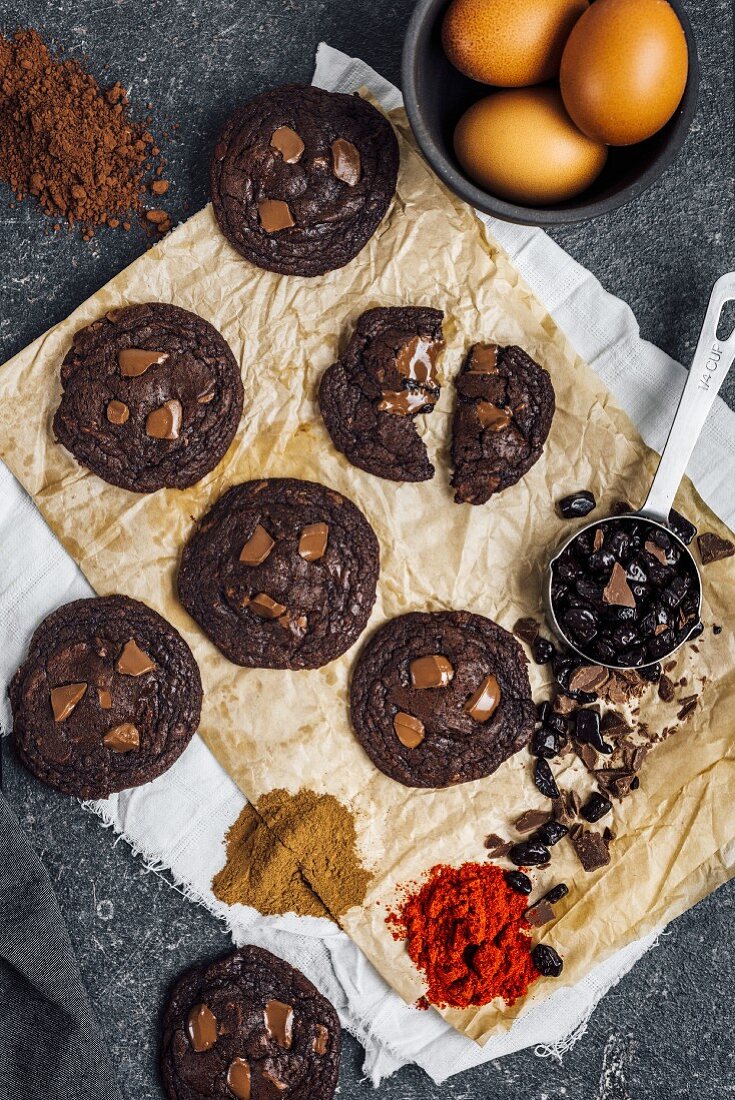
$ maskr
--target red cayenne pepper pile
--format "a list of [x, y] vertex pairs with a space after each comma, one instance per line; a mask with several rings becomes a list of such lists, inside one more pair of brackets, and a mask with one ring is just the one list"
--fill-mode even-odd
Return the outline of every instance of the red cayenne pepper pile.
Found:
[[386, 919], [396, 939], [406, 939], [409, 957], [426, 976], [428, 1001], [439, 1007], [465, 1008], [471, 1005], [483, 1005], [500, 996], [509, 1006], [526, 992], [529, 986], [539, 975], [530, 955], [532, 945], [528, 932], [529, 926], [523, 915], [528, 899], [508, 888], [501, 869], [491, 864], [466, 863], [458, 868], [442, 865], [434, 866], [422, 886], [406, 895], [398, 912], [390, 912]]

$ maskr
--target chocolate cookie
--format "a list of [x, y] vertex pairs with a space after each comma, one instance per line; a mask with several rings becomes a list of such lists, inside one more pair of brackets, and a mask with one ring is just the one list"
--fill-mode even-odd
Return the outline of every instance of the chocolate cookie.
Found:
[[324, 373], [319, 390], [319, 405], [325, 424], [334, 444], [355, 466], [385, 479], [416, 482], [430, 479], [435, 472], [414, 422], [417, 415], [431, 412], [439, 396], [440, 387], [436, 369], [436, 359], [443, 348], [442, 327], [443, 313], [437, 309], [407, 306], [372, 309], [362, 314], [343, 356]]
[[136, 492], [153, 492], [165, 487], [182, 489], [193, 485], [220, 462], [235, 435], [243, 408], [243, 389], [239, 367], [229, 346], [213, 326], [192, 312], [167, 304], [151, 303], [115, 310], [77, 332], [60, 370], [64, 396], [53, 420], [56, 437], [80, 463], [111, 484]]
[[334, 93], [309, 86], [289, 85], [261, 94], [232, 114], [216, 145], [210, 170], [210, 184], [214, 210], [221, 230], [236, 250], [257, 266], [286, 275], [316, 276], [348, 264], [367, 243], [388, 209], [395, 190], [399, 159], [397, 140], [389, 122], [375, 107], [358, 96]]
[[323, 485], [294, 479], [271, 479], [243, 483], [228, 490], [201, 520], [184, 550], [178, 577], [179, 596], [184, 606], [223, 654], [236, 664], [253, 667], [298, 669], [321, 667], [345, 652], [363, 631], [373, 606], [379, 569], [379, 548], [376, 536], [364, 516], [351, 501]]
[[337, 1086], [341, 1046], [340, 1024], [333, 1006], [302, 973], [281, 959], [258, 947], [247, 946], [219, 959], [190, 969], [175, 984], [163, 1016], [161, 1067], [164, 1089], [170, 1100], [202, 1100], [216, 1097], [225, 1100], [330, 1100]]
[[457, 404], [453, 423], [451, 453], [454, 470], [452, 485], [456, 489], [455, 501], [459, 503], [483, 504], [493, 495], [516, 483], [538, 461], [550, 430], [555, 408], [555, 395], [549, 374], [518, 346], [500, 347], [494, 344], [476, 344], [470, 349], [456, 382]]
[[51, 613], [34, 632], [27, 658], [10, 683], [9, 692], [14, 721], [14, 739], [19, 758], [33, 774], [53, 788], [83, 798], [104, 798], [113, 792], [146, 783], [167, 770], [184, 750], [198, 726], [203, 692], [198, 667], [185, 641], [165, 619], [138, 601], [122, 596], [76, 600]]
[[410, 787], [440, 788], [486, 777], [528, 742], [534, 730], [535, 712], [523, 651], [512, 635], [487, 618], [464, 611], [409, 613], [389, 621], [368, 641], [356, 664], [350, 690], [351, 720], [358, 739], [376, 766], [390, 777]]

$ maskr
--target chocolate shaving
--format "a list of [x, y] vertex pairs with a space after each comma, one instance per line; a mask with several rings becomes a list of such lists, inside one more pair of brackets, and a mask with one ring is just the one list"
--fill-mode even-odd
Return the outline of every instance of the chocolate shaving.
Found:
[[608, 670], [598, 665], [589, 664], [581, 666], [573, 671], [569, 679], [569, 690], [597, 694], [598, 690], [606, 684], [610, 677]]
[[609, 710], [602, 716], [600, 730], [608, 738], [613, 740], [626, 734], [632, 732], [630, 727], [623, 716], [614, 710]]
[[663, 673], [658, 683], [658, 694], [661, 700], [668, 703], [674, 699], [675, 693], [675, 685], [671, 679]]
[[501, 858], [507, 855], [513, 845], [511, 841], [505, 841], [496, 834], [490, 834], [485, 840], [484, 845], [492, 857]]
[[552, 813], [541, 809], [531, 809], [520, 815], [514, 823], [514, 828], [521, 833], [527, 833], [532, 832], [552, 819]]
[[575, 742], [575, 750], [578, 756], [586, 766], [588, 770], [592, 771], [596, 768], [598, 760], [598, 753], [590, 743], [579, 743]]
[[698, 699], [698, 695], [691, 695], [680, 700], [681, 705], [681, 709], [678, 711], [677, 718], [681, 721], [685, 719], [693, 712], [697, 705]]

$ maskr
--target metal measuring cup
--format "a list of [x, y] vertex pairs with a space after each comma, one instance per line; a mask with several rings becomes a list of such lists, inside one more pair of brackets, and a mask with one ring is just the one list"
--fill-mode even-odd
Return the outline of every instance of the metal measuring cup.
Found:
[[717, 332], [724, 306], [729, 301], [735, 301], [735, 271], [724, 275], [715, 283], [690, 371], [653, 481], [645, 502], [639, 511], [596, 520], [585, 525], [564, 542], [547, 567], [543, 593], [547, 619], [557, 637], [571, 650], [588, 663], [614, 669], [626, 669], [646, 667], [605, 661], [586, 652], [571, 641], [557, 617], [552, 597], [553, 568], [563, 553], [588, 531], [605, 528], [613, 522], [617, 529], [627, 523], [640, 525], [642, 520], [652, 530], [663, 530], [688, 565], [696, 584], [697, 616], [689, 632], [667, 651], [646, 662], [667, 659], [698, 630], [702, 598], [702, 583], [699, 569], [687, 545], [670, 529], [669, 516], [673, 501], [703, 426], [720, 388], [735, 358], [735, 329], [726, 341], [718, 339]]

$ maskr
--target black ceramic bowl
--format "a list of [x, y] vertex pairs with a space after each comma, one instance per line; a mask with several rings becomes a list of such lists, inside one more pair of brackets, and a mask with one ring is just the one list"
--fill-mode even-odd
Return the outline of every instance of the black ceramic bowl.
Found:
[[477, 209], [507, 221], [543, 226], [582, 221], [610, 212], [636, 198], [656, 180], [673, 160], [684, 141], [696, 109], [699, 81], [699, 67], [696, 43], [682, 0], [669, 0], [684, 27], [689, 51], [689, 75], [682, 102], [667, 126], [646, 141], [630, 147], [611, 148], [606, 166], [594, 184], [574, 199], [553, 206], [535, 207], [515, 204], [498, 198], [474, 183], [464, 172], [454, 154], [453, 133], [457, 122], [468, 106], [492, 92], [491, 86], [473, 81], [459, 72], [445, 56], [441, 42], [441, 24], [450, 0], [418, 0], [407, 30], [403, 53], [402, 75], [405, 104], [411, 127], [424, 156], [444, 183], [461, 198]]

